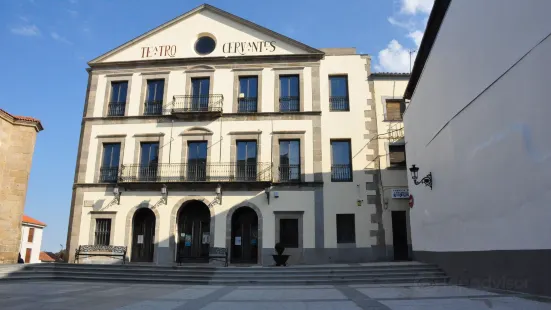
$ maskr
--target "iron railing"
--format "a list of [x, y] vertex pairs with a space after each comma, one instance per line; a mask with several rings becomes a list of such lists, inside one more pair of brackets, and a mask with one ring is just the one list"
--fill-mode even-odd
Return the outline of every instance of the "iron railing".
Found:
[[163, 101], [147, 101], [146, 103], [145, 101], [144, 115], [162, 115], [163, 105]]
[[125, 112], [125, 108], [126, 102], [109, 102], [108, 107], [107, 115], [110, 116], [124, 116]]
[[280, 103], [280, 112], [295, 112], [300, 111], [300, 97], [296, 96], [290, 96], [288, 97], [280, 97], [279, 101]]
[[333, 164], [331, 167], [331, 181], [336, 182], [347, 182], [352, 181], [352, 168], [350, 164]]
[[117, 182], [119, 169], [118, 167], [101, 167], [100, 170], [99, 181], [103, 183], [113, 183]]
[[271, 163], [254, 163], [239, 162], [235, 163], [207, 163], [161, 164], [141, 165], [137, 164], [129, 165], [122, 165], [119, 177], [119, 182], [267, 182], [271, 181]]
[[246, 97], [244, 98], [239, 98], [238, 101], [238, 112], [246, 112], [248, 113], [253, 112], [257, 112], [257, 97]]
[[172, 113], [199, 112], [222, 112], [223, 104], [223, 95], [219, 94], [214, 94], [210, 95], [179, 95], [173, 97], [172, 108]]
[[329, 100], [330, 102], [330, 111], [349, 111], [349, 98], [346, 96], [330, 96]]
[[281, 182], [300, 182], [301, 180], [301, 166], [298, 164], [290, 164], [286, 165], [280, 165], [278, 169], [279, 176], [278, 181]]

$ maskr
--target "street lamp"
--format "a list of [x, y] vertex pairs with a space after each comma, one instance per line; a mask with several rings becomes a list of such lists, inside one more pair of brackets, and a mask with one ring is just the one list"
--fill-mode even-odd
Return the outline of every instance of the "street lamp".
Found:
[[418, 172], [419, 168], [415, 165], [411, 165], [413, 166], [409, 169], [411, 173], [412, 180], [413, 180], [415, 185], [418, 185], [423, 184], [426, 186], [430, 187], [432, 191], [432, 174], [431, 172], [420, 180], [421, 181], [417, 181], [418, 177]]
[[265, 190], [265, 192], [268, 204], [270, 203], [270, 187], [266, 187]]
[[165, 205], [167, 205], [168, 193], [167, 187], [166, 184], [163, 184], [162, 189], [161, 187], [161, 191], [162, 201], [163, 201]]
[[120, 205], [120, 195], [121, 197], [120, 189], [118, 185], [115, 185], [114, 189], [113, 187], [113, 193], [115, 197], [114, 199], [117, 203], [117, 205]]
[[220, 184], [218, 184], [215, 191], [216, 195], [216, 199], [218, 200], [219, 204], [222, 204], [222, 188]]

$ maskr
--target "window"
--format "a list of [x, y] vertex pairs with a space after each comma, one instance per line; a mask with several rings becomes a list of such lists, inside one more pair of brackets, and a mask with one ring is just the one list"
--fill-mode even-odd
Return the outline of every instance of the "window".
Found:
[[337, 234], [337, 243], [355, 243], [355, 218], [354, 214], [336, 214]]
[[28, 238], [27, 242], [32, 243], [34, 239], [34, 236], [35, 228], [29, 228], [28, 237]]
[[386, 100], [386, 111], [385, 120], [392, 121], [402, 121], [403, 119], [402, 117], [405, 110], [405, 102], [402, 100]]
[[95, 238], [95, 245], [110, 245], [111, 220], [112, 219], [96, 219]]
[[241, 181], [255, 181], [257, 176], [257, 141], [237, 141], [237, 179]]
[[390, 166], [393, 167], [406, 167], [405, 145], [389, 145], [389, 156]]
[[108, 107], [108, 116], [124, 116], [125, 112], [125, 108], [127, 96], [128, 82], [126, 81], [119, 82], [111, 82], [111, 95]]
[[27, 248], [26, 250], [25, 257], [25, 261], [23, 262], [28, 263], [32, 262], [31, 261], [32, 248], [31, 250], [31, 248]]
[[330, 105], [330, 111], [349, 111], [349, 107], [348, 86], [347, 76], [329, 76], [330, 88], [330, 99], [329, 97]]
[[257, 112], [258, 80], [258, 76], [244, 76], [239, 78], [239, 85], [238, 108], [238, 112]]
[[121, 143], [103, 143], [103, 157], [102, 164], [100, 168], [100, 182], [115, 182], [117, 181], [119, 165], [120, 157], [120, 151]]
[[215, 39], [209, 36], [202, 36], [196, 41], [195, 46], [195, 51], [200, 55], [207, 55], [213, 52], [216, 46], [216, 42]]
[[298, 248], [299, 244], [298, 224], [299, 220], [297, 219], [280, 219], [279, 242], [284, 246], [288, 248]]
[[300, 140], [280, 140], [279, 143], [280, 156], [279, 173], [279, 178], [280, 182], [300, 181], [301, 174], [300, 159]]
[[285, 112], [300, 111], [300, 100], [299, 79], [299, 75], [281, 75], [279, 79], [280, 79], [280, 111]]
[[187, 181], [205, 181], [207, 176], [206, 174], [207, 170], [207, 141], [189, 141], [188, 144], [188, 152], [187, 175]]
[[351, 150], [350, 144], [350, 140], [332, 140], [331, 143], [332, 160], [331, 173], [331, 180], [337, 182], [351, 182], [352, 180]]
[[158, 115], [162, 114], [162, 106], [163, 104], [165, 80], [163, 79], [159, 79], [155, 80], [147, 80], [147, 96], [144, 113], [146, 115]]
[[209, 97], [210, 85], [210, 78], [206, 77], [201, 78], [191, 78], [191, 111], [208, 111], [209, 101], [210, 95]]
[[140, 146], [141, 148], [140, 164], [139, 171], [139, 176], [140, 180], [145, 181], [155, 181], [157, 178], [158, 164], [159, 142], [142, 142]]

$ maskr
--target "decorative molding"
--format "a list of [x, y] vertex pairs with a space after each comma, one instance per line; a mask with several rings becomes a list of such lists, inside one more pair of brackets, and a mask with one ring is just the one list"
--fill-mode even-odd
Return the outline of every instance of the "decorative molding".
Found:
[[263, 132], [261, 131], [231, 131], [233, 132], [229, 132], [228, 135], [255, 135], [260, 134]]
[[291, 131], [273, 131], [272, 134], [304, 134], [307, 132], [304, 130], [302, 131], [298, 130], [300, 131], [295, 131], [289, 130]]
[[165, 136], [165, 133], [144, 133], [140, 134], [134, 134], [133, 137], [160, 137]]
[[167, 75], [171, 72], [169, 71], [152, 71], [148, 72], [142, 72], [139, 74], [143, 76], [154, 75]]
[[96, 137], [97, 139], [108, 138], [124, 138], [128, 135], [126, 134], [105, 134], [101, 135], [97, 135]]

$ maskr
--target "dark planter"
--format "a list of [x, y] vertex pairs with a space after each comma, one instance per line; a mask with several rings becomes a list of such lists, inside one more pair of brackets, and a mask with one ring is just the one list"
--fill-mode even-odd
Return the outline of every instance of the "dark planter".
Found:
[[275, 263], [276, 263], [276, 266], [286, 266], [286, 263], [290, 255], [272, 255], [273, 258]]

